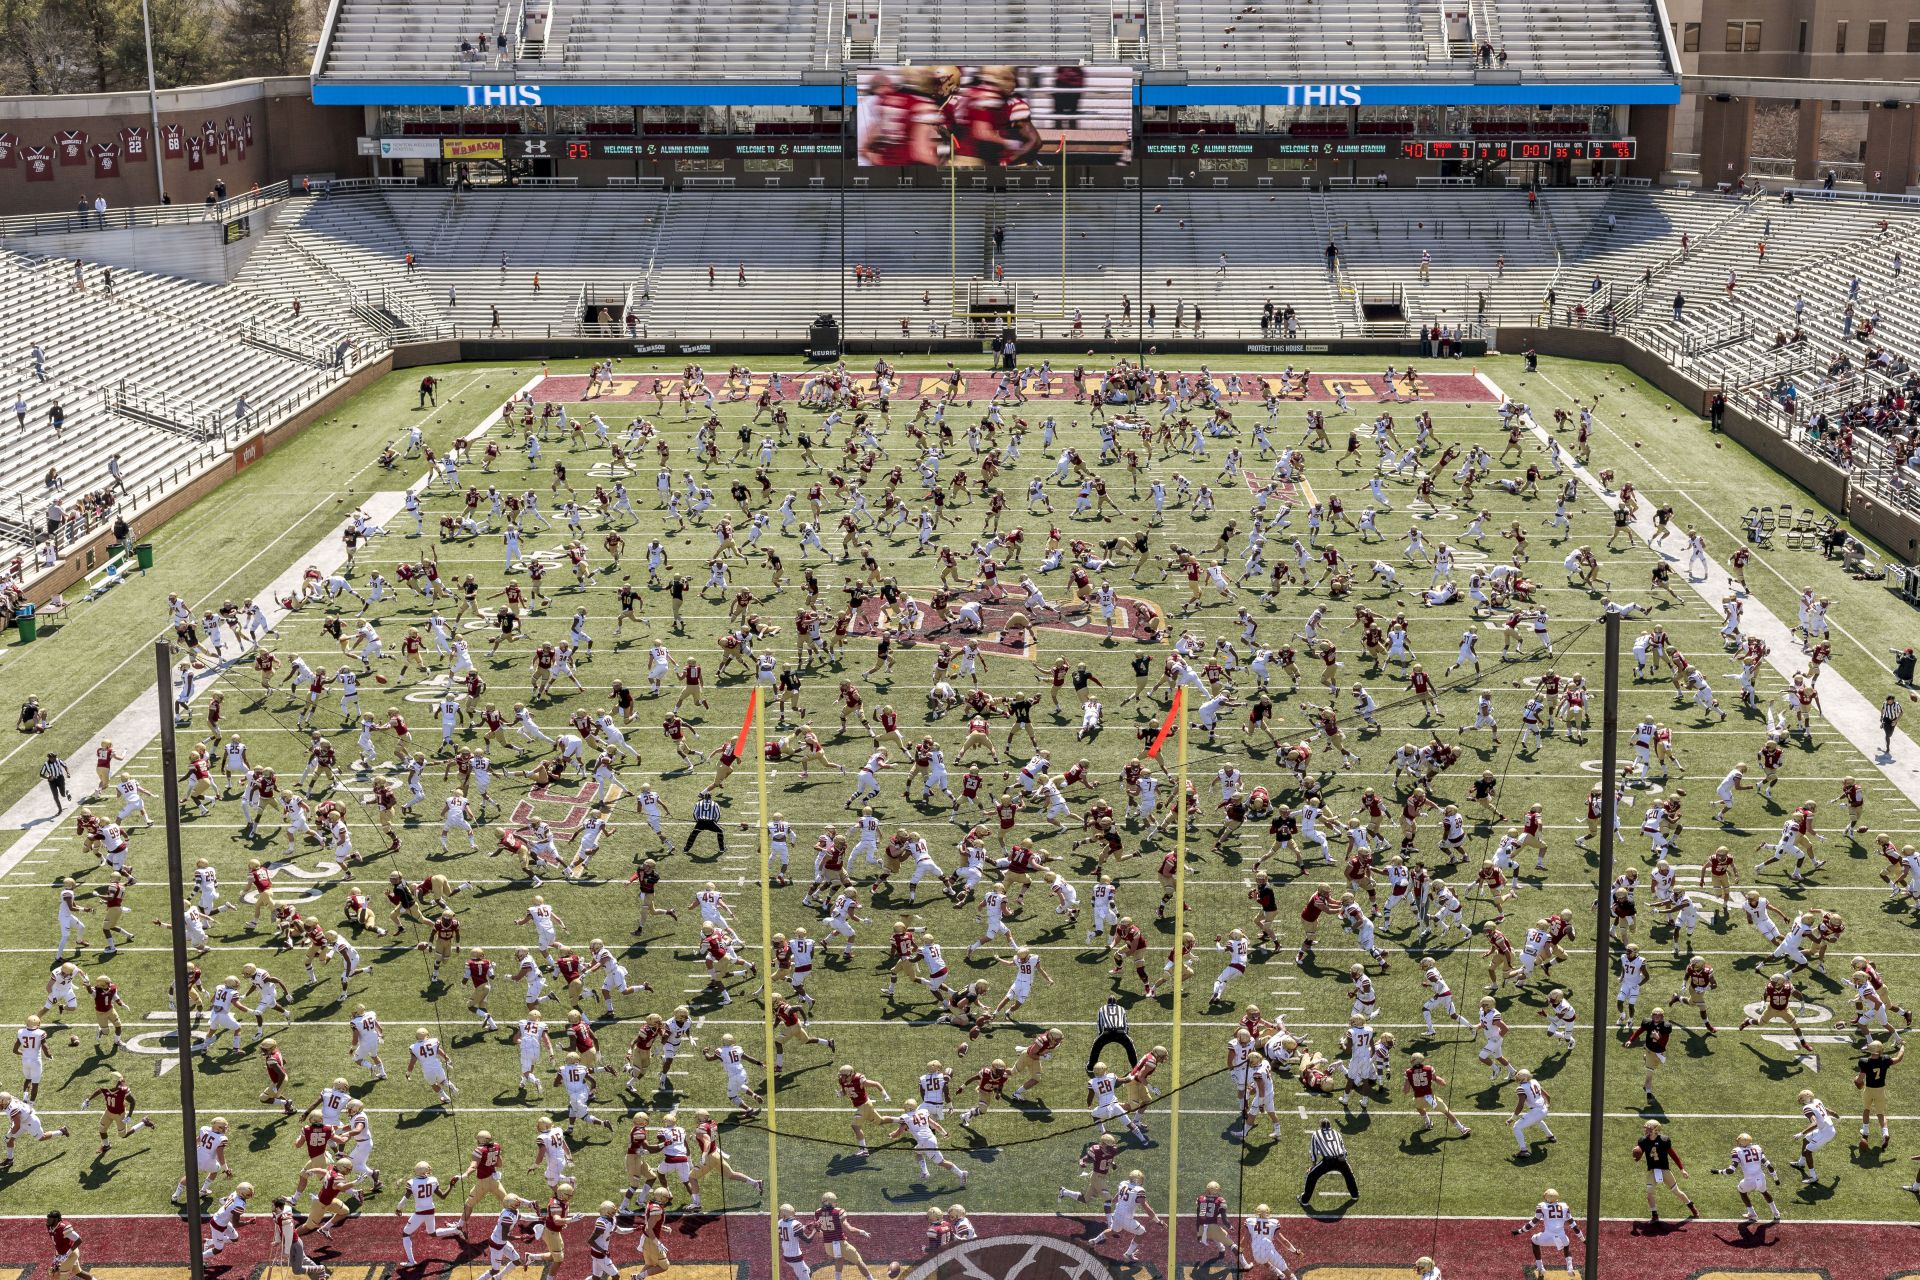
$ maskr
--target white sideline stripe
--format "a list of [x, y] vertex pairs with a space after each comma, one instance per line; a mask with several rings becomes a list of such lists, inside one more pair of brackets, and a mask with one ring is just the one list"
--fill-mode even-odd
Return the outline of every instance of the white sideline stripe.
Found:
[[[1911, 803], [1920, 807], [1920, 747], [1905, 731], [1895, 730], [1891, 757], [1885, 759], [1870, 743], [1879, 731], [1878, 709], [1836, 670], [1830, 668], [1820, 684], [1821, 715]], [[1786, 655], [1802, 653], [1802, 647], [1791, 631], [1759, 598], [1745, 592], [1741, 622], [1744, 634], [1756, 634], [1769, 645], [1768, 664], [1785, 680], [1794, 674]], [[1706, 577], [1697, 581], [1685, 574], [1687, 583], [1710, 607], [1735, 590], [1735, 584], [1716, 558], [1708, 557]], [[1572, 470], [1613, 511], [1619, 502], [1586, 467], [1575, 464]], [[1655, 530], [1649, 515], [1642, 513], [1635, 518], [1634, 532], [1647, 542]], [[1551, 442], [1550, 433], [1528, 413], [1526, 422], [1543, 445]], [[1475, 375], [1503, 402], [1507, 397], [1485, 374]], [[1579, 399], [1550, 378], [1541, 378], [1573, 401]], [[1658, 552], [1669, 563], [1679, 563], [1679, 557]]]
[[[20, 830], [22, 834], [0, 857], [0, 877], [19, 866], [57, 826], [44, 811], [46, 800], [37, 786], [31, 788], [0, 817], [0, 829]], [[346, 553], [337, 532], [344, 520], [264, 589], [270, 625], [277, 625], [287, 614], [275, 601], [283, 595], [293, 596], [300, 588], [305, 567], [312, 564], [327, 572], [345, 563]], [[95, 736], [112, 740], [131, 758], [156, 740], [160, 730], [158, 710], [151, 689], [138, 696]], [[362, 507], [376, 524], [385, 525], [403, 510], [403, 497], [399, 491], [381, 491], [370, 495]], [[199, 693], [214, 686], [218, 675], [242, 660], [238, 652], [231, 663], [209, 665], [208, 676], [199, 683]], [[500, 411], [496, 408], [467, 437], [478, 439], [498, 420]], [[538, 384], [538, 375], [503, 400], [502, 404]], [[121, 668], [142, 654], [137, 653], [120, 663]], [[415, 482], [415, 490], [424, 485], [424, 479]]]

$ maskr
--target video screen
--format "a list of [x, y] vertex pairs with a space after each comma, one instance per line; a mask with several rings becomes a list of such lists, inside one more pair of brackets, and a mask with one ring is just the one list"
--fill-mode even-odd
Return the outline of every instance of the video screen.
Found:
[[1058, 164], [1064, 152], [1071, 162], [1125, 164], [1131, 162], [1133, 71], [1126, 67], [914, 65], [861, 72], [857, 80], [858, 164], [870, 167], [943, 166], [993, 168]]

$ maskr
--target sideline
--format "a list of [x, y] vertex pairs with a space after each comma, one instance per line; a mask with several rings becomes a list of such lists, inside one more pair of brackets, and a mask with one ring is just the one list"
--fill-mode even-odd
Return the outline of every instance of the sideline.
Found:
[[[36, 784], [0, 816], [0, 827], [23, 833], [0, 855], [0, 878], [10, 873], [62, 826], [50, 809], [50, 797]], [[298, 594], [306, 568], [311, 565], [328, 574], [345, 563], [346, 552], [339, 534], [346, 522], [344, 518], [260, 592], [269, 601], [264, 610], [275, 628], [288, 613], [277, 601]], [[113, 741], [127, 758], [116, 763], [113, 771], [116, 776], [157, 739], [160, 731], [159, 709], [149, 686], [92, 737], [93, 743], [103, 738]], [[387, 526], [404, 511], [404, 491], [383, 490], [371, 494], [359, 507], [376, 524]], [[230, 659], [209, 665], [196, 690], [196, 696], [212, 688], [224, 673], [250, 662], [251, 650], [237, 650]], [[83, 763], [73, 768], [73, 794], [82, 795], [94, 776], [84, 762], [85, 747], [67, 757]], [[495, 408], [466, 436], [470, 441], [483, 437], [500, 419], [501, 409]], [[503, 405], [540, 383], [538, 374], [500, 401]], [[145, 646], [122, 662], [117, 670], [148, 654]], [[430, 477], [424, 475], [409, 487], [412, 492], [421, 492]]]
[[[1890, 755], [1872, 744], [1880, 735], [1878, 703], [1869, 700], [1830, 664], [1819, 681], [1820, 717], [1866, 758], [1909, 802], [1920, 808], [1920, 746], [1904, 731], [1896, 730]], [[1789, 665], [1789, 654], [1799, 658], [1805, 651], [1789, 626], [1751, 593], [1740, 592], [1717, 558], [1708, 556], [1706, 576], [1697, 579], [1686, 573], [1686, 584], [1718, 615], [1721, 611], [1720, 603], [1727, 595], [1740, 594], [1743, 604], [1741, 623], [1743, 634], [1757, 635], [1770, 647], [1766, 662], [1788, 683], [1799, 668]], [[1618, 509], [1618, 500], [1588, 468], [1568, 458], [1571, 470], [1611, 511]], [[1654, 526], [1644, 506], [1633, 522], [1633, 531], [1668, 563], [1679, 565], [1682, 558], [1650, 544]], [[1536, 438], [1546, 445], [1552, 434], [1536, 420], [1529, 409], [1524, 420]], [[1504, 403], [1509, 398], [1484, 372], [1478, 377]], [[1711, 656], [1725, 658], [1724, 650], [1715, 649]]]

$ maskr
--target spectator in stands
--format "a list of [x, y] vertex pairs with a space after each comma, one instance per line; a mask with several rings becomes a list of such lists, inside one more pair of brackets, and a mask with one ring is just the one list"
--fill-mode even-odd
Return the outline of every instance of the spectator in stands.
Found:
[[57, 440], [61, 438], [64, 426], [65, 416], [64, 408], [56, 398], [49, 409], [47, 416], [48, 425]]
[[31, 346], [30, 355], [36, 377], [40, 382], [45, 382], [47, 378], [45, 367], [45, 353], [43, 345], [36, 341]]
[[45, 488], [52, 493], [64, 489], [65, 483], [59, 472], [57, 464], [50, 464], [43, 481]]
[[1508, 63], [1509, 57], [1508, 52], [1503, 45], [1499, 49], [1496, 55], [1496, 61], [1499, 67], [1504, 69]]
[[[115, 452], [108, 459], [107, 467], [111, 480], [111, 487], [123, 493], [127, 492], [127, 487], [123, 477], [122, 466], [119, 453]], [[118, 533], [118, 526], [125, 521], [116, 518], [116, 533]]]
[[75, 229], [84, 231], [88, 225], [89, 204], [83, 195], [77, 199], [75, 214]]
[[97, 226], [104, 231], [106, 227], [107, 200], [103, 192], [96, 195], [93, 204], [93, 210]]
[[28, 403], [23, 392], [17, 394], [14, 404], [14, 410], [19, 428], [24, 431], [27, 426]]
[[57, 540], [60, 531], [65, 522], [66, 517], [65, 512], [58, 499], [54, 498], [47, 506], [44, 517], [46, 534], [50, 540]]
[[101, 273], [103, 295], [110, 298], [114, 295], [114, 276], [111, 267], [103, 266]]

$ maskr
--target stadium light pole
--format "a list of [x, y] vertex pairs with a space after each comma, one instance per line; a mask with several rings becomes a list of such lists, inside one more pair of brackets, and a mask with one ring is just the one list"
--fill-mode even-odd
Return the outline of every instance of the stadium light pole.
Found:
[[[164, 173], [164, 153], [160, 150], [161, 128], [157, 103], [157, 89], [154, 65], [152, 32], [149, 0], [141, 0], [144, 47], [152, 135], [149, 154], [153, 156], [159, 201], [163, 204], [167, 203]], [[163, 687], [169, 685], [171, 677], [162, 680]], [[198, 1263], [194, 1279], [198, 1280]]]
[[1589, 1142], [1585, 1226], [1585, 1276], [1598, 1277], [1601, 1263], [1599, 1238], [1604, 1149], [1607, 1033], [1603, 1024], [1610, 993], [1611, 884], [1613, 876], [1618, 776], [1620, 613], [1609, 602], [1603, 620], [1604, 633], [1601, 786], [1594, 936], [1594, 985], [1591, 1009], [1594, 1026], [1590, 1089], [1588, 1135]]
[[1137, 363], [1142, 367], [1146, 365], [1145, 292], [1145, 184], [1146, 178], [1144, 132], [1143, 87], [1137, 75], [1134, 80], [1132, 135], [1135, 142], [1136, 189], [1137, 197], [1136, 230], [1136, 295], [1134, 299], [1133, 320], [1136, 331]]
[[199, 1180], [197, 1151], [198, 1127], [194, 1093], [192, 1017], [189, 1000], [183, 860], [180, 821], [179, 779], [172, 679], [172, 655], [168, 641], [155, 641], [156, 695], [158, 703], [169, 904], [179, 1084], [183, 1169], [187, 1187], [186, 1202], [187, 1252], [190, 1280], [205, 1280], [201, 1250], [202, 1216], [198, 1190]]

